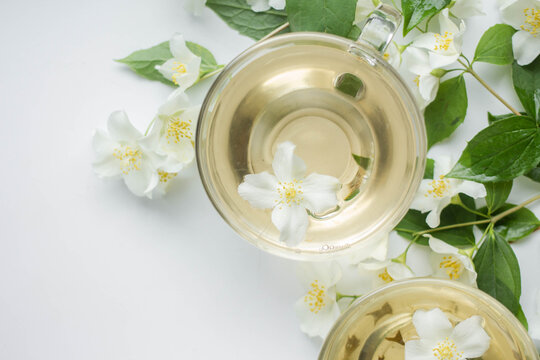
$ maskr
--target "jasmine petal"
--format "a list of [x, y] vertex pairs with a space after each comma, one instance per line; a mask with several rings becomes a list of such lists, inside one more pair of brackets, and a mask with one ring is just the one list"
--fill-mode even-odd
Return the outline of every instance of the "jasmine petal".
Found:
[[271, 8], [273, 8], [277, 10], [281, 10], [285, 9], [285, 0], [247, 0], [247, 4], [251, 6], [251, 9], [255, 12], [261, 12], [269, 10]]

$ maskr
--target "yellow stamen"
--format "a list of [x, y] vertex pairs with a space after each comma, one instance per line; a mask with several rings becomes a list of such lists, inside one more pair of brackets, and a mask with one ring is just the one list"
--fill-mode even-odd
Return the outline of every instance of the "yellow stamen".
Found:
[[175, 65], [171, 68], [174, 72], [172, 76], [173, 82], [177, 85], [179, 85], [177, 79], [180, 76], [186, 73], [187, 71], [185, 64], [184, 64], [180, 62], [176, 61], [172, 64]]
[[445, 175], [441, 175], [438, 180], [433, 180], [430, 184], [432, 188], [432, 189], [428, 190], [425, 194], [426, 197], [432, 196], [434, 198], [442, 198], [445, 194], [450, 188], [450, 181], [443, 176]]
[[193, 136], [193, 132], [191, 127], [192, 123], [192, 120], [184, 121], [180, 121], [178, 117], [171, 119], [168, 124], [167, 130], [167, 134], [166, 136], [169, 144], [172, 139], [173, 142], [178, 143], [183, 139], [191, 140]]
[[444, 268], [446, 273], [449, 277], [451, 280], [455, 280], [459, 279], [462, 268], [461, 262], [453, 256], [449, 255], [442, 258], [444, 259], [439, 263], [439, 268], [443, 269]]
[[457, 360], [462, 359], [463, 352], [458, 352], [457, 348], [453, 340], [450, 340], [447, 336], [444, 340], [439, 342], [433, 349], [433, 356], [438, 360]]
[[317, 314], [326, 304], [325, 297], [326, 299], [326, 290], [324, 285], [320, 285], [316, 279], [315, 281], [310, 284], [311, 288], [309, 292], [304, 296], [304, 302], [308, 305], [310, 312]]
[[159, 180], [162, 183], [166, 184], [166, 183], [177, 175], [177, 173], [169, 173], [162, 170], [158, 170]]
[[385, 267], [384, 272], [381, 273], [377, 276], [380, 278], [386, 283], [390, 283], [395, 280], [389, 275], [387, 268], [386, 269]]
[[133, 148], [129, 146], [122, 146], [113, 150], [113, 155], [116, 159], [120, 160], [120, 166], [123, 174], [127, 174], [134, 169], [135, 171], [140, 170], [141, 166], [142, 158], [142, 154], [140, 150]]
[[448, 50], [449, 47], [453, 40], [453, 34], [446, 31], [443, 35], [439, 34], [434, 34], [436, 42], [436, 45], [434, 46], [434, 50]]
[[384, 53], [383, 58], [384, 60], [388, 61], [390, 56], [389, 53]]
[[525, 31], [536, 37], [539, 31], [540, 27], [540, 10], [532, 8], [527, 8], [523, 10], [525, 18], [524, 25], [521, 25], [520, 28]]
[[419, 81], [420, 75], [417, 75], [413, 80], [413, 82], [417, 85], [415, 86], [419, 87]]
[[279, 182], [277, 189], [279, 195], [279, 199], [275, 200], [275, 202], [281, 204], [291, 206], [296, 203], [298, 206], [303, 199], [302, 195], [303, 193], [301, 183], [303, 181], [294, 179], [290, 182]]

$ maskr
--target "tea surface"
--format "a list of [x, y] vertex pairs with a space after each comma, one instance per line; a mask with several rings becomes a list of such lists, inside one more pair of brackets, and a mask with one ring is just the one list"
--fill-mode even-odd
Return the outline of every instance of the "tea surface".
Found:
[[[306, 240], [300, 245], [301, 249], [315, 252], [330, 251], [346, 247], [382, 228], [394, 225], [387, 220], [395, 218], [395, 206], [408, 196], [415, 183], [414, 178], [423, 162], [417, 158], [419, 144], [413, 140], [418, 136], [411, 117], [410, 103], [404, 103], [400, 91], [404, 86], [387, 75], [388, 70], [376, 61], [360, 57], [347, 50], [315, 44], [299, 44], [275, 49], [252, 60], [230, 78], [210, 110], [210, 114], [215, 120], [208, 132], [209, 148], [207, 152], [210, 167], [215, 166], [212, 180], [219, 185], [215, 195], [228, 207], [226, 216], [246, 227], [253, 237], [278, 244], [279, 233], [272, 223], [269, 210], [254, 209], [235, 192], [245, 175], [265, 171], [273, 173], [271, 165], [277, 145], [285, 141], [292, 141], [296, 146], [296, 154], [306, 162], [308, 174], [314, 172], [338, 178], [343, 185], [339, 194], [340, 206], [323, 214], [312, 214]], [[352, 74], [362, 81], [361, 95], [355, 98], [335, 88], [336, 79], [344, 74]], [[363, 158], [360, 165], [352, 158], [353, 153]]]

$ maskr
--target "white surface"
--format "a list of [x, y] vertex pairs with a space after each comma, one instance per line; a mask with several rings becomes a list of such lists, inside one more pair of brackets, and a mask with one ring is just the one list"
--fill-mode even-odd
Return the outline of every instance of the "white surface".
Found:
[[[180, 0], [20, 1], [2, 0], [0, 7], [0, 119], [0, 161], [2, 165], [0, 215], [0, 359], [30, 359], [315, 359], [321, 342], [307, 338], [299, 330], [292, 303], [304, 293], [294, 275], [294, 263], [267, 255], [240, 239], [214, 211], [201, 186], [195, 167], [185, 171], [164, 200], [136, 199], [118, 180], [101, 181], [92, 173], [91, 133], [97, 127], [104, 127], [110, 111], [124, 108], [137, 126], [143, 130], [171, 89], [164, 85], [142, 79], [112, 60], [163, 41], [176, 31], [212, 50], [221, 63], [227, 62], [253, 42], [231, 30], [207, 8], [199, 19], [185, 13]], [[467, 78], [470, 105], [467, 120], [450, 140], [433, 150], [460, 154], [466, 140], [486, 124], [486, 109], [498, 114], [508, 112], [471, 78]], [[522, 266], [524, 307], [528, 315], [533, 314], [533, 299], [540, 275], [540, 233], [514, 245]], [[514, 105], [519, 104], [511, 88], [508, 67], [478, 65], [479, 72]], [[466, 54], [470, 55], [482, 32], [499, 18], [491, 3], [488, 17], [471, 19], [466, 36]], [[518, 202], [540, 191], [540, 185], [523, 178], [516, 185], [510, 200]], [[201, 101], [209, 81], [190, 91]], [[539, 214], [538, 203], [531, 208]]]

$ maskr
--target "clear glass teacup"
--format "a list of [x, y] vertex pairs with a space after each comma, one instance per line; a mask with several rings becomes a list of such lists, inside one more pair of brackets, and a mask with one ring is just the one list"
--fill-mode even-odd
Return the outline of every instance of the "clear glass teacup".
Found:
[[480, 358], [486, 360], [540, 360], [537, 350], [527, 332], [518, 320], [506, 307], [490, 296], [480, 290], [455, 281], [429, 278], [418, 278], [393, 282], [357, 300], [341, 315], [328, 335], [319, 355], [319, 360], [375, 360], [379, 359], [398, 360], [404, 359], [404, 342], [419, 339], [418, 334], [412, 321], [413, 314], [418, 310], [428, 311], [438, 307], [454, 325], [472, 316], [480, 316], [482, 320], [482, 327], [490, 338], [490, 345], [487, 352]]
[[[371, 246], [381, 234], [389, 232], [404, 216], [423, 176], [426, 153], [426, 134], [422, 116], [408, 88], [398, 74], [382, 57], [400, 22], [402, 16], [392, 8], [383, 4], [368, 18], [357, 42], [329, 34], [301, 32], [280, 35], [258, 42], [228, 64], [213, 84], [202, 106], [196, 136], [196, 151], [200, 176], [209, 197], [220, 214], [241, 236], [262, 249], [287, 258], [319, 260]], [[239, 195], [237, 190], [245, 175], [267, 171], [272, 172], [272, 161], [277, 145], [288, 140], [296, 145], [295, 153], [306, 162], [308, 172], [334, 176], [343, 184], [338, 196], [340, 202], [334, 210], [321, 214], [311, 214], [305, 240], [295, 247], [279, 242], [279, 231], [271, 222], [270, 210], [255, 209]]]

